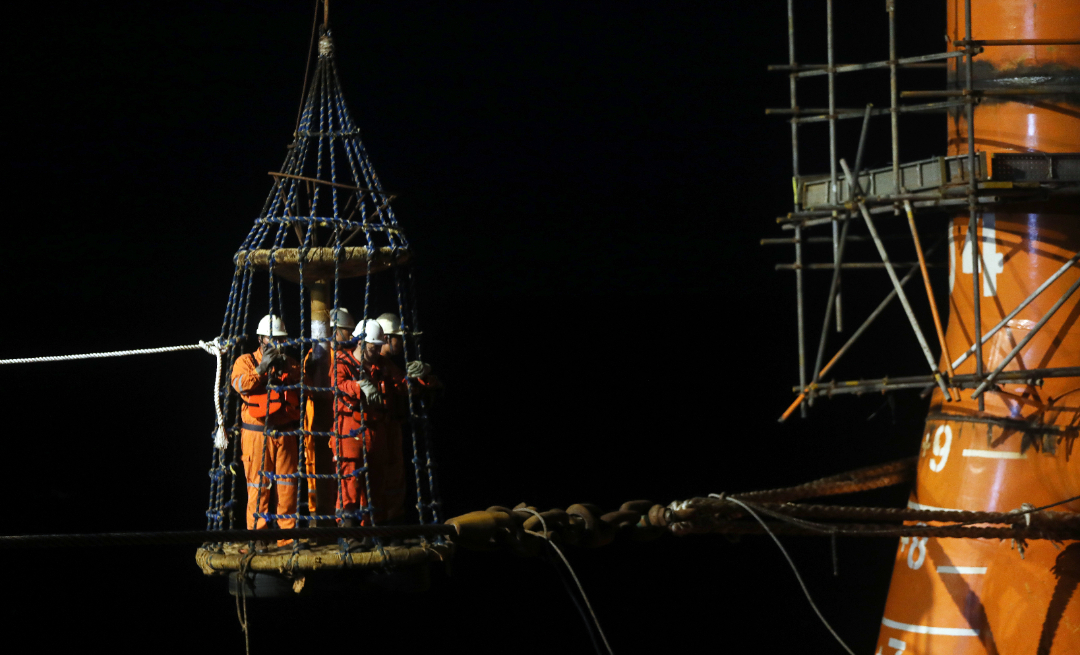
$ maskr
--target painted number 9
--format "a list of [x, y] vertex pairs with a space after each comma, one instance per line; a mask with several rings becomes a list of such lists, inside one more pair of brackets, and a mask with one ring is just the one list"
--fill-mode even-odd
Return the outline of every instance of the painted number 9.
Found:
[[939, 457], [937, 460], [931, 458], [929, 462], [929, 467], [931, 471], [936, 472], [942, 471], [948, 459], [950, 449], [952, 440], [952, 433], [951, 428], [947, 425], [943, 425], [938, 428], [934, 435], [932, 449], [934, 457]]

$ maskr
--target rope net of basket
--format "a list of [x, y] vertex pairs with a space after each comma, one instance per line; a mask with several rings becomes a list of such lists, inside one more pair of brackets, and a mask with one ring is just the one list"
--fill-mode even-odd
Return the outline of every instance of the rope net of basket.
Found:
[[[225, 374], [218, 377], [219, 424], [211, 461], [207, 530], [242, 528], [248, 521], [243, 496], [273, 494], [284, 486], [296, 486], [296, 512], [280, 514], [269, 511], [252, 512], [260, 526], [295, 522], [296, 527], [379, 524], [386, 512], [375, 499], [387, 497], [371, 488], [381, 462], [374, 461], [363, 434], [368, 428], [379, 434], [368, 413], [362, 413], [360, 434], [344, 434], [336, 415], [343, 396], [335, 359], [356, 347], [356, 342], [337, 342], [328, 318], [347, 304], [359, 325], [384, 312], [400, 317], [401, 352], [396, 357], [400, 371], [422, 358], [409, 243], [390, 206], [394, 196], [385, 191], [371, 163], [341, 91], [330, 31], [320, 29], [317, 64], [303, 101], [299, 123], [281, 169], [270, 173], [272, 186], [264, 207], [238, 250], [218, 345]], [[277, 430], [268, 420], [262, 430], [263, 454], [290, 439], [296, 453], [295, 470], [284, 470], [248, 457], [250, 466], [259, 466], [258, 483], [245, 482], [241, 441], [243, 399], [233, 388], [228, 370], [255, 345], [255, 324], [267, 313], [283, 319], [290, 337], [278, 343], [301, 364], [302, 380], [291, 384], [267, 384], [267, 393], [297, 393], [302, 417], [298, 424]], [[412, 473], [395, 493], [415, 494], [415, 508], [396, 521], [425, 524], [440, 522], [428, 419], [431, 394], [414, 378], [402, 376], [401, 410], [395, 419], [400, 436], [393, 455], [412, 465]], [[343, 509], [342, 488], [347, 479], [356, 478], [366, 491], [359, 506]], [[354, 469], [345, 471], [339, 445], [351, 436], [360, 442], [361, 457]], [[376, 537], [372, 545], [381, 551], [383, 543]]]

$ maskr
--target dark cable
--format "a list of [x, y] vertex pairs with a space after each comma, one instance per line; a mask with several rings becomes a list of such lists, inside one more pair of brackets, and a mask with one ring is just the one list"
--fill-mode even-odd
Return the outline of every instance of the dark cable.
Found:
[[378, 537], [412, 537], [457, 534], [454, 526], [442, 524], [423, 525], [338, 528], [303, 528], [281, 529], [149, 532], [82, 534], [26, 535], [0, 536], [0, 548], [112, 546], [121, 545], [135, 546], [199, 544], [212, 543], [241, 543], [259, 540], [265, 541], [306, 538], [324, 539]]
[[[575, 588], [571, 583], [566, 574], [554, 559], [548, 549], [544, 549], [544, 558], [555, 570], [564, 588], [570, 597], [583, 621], [597, 655], [605, 655], [597, 635], [592, 621], [586, 611], [577, 593]], [[545, 542], [550, 545], [550, 540]]]

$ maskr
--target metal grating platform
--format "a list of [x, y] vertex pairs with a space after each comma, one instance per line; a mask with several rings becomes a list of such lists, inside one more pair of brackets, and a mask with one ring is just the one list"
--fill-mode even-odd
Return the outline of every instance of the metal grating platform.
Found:
[[[1080, 153], [982, 153], [976, 153], [976, 179], [981, 182], [1080, 183]], [[967, 155], [948, 157], [939, 157], [899, 164], [899, 171], [902, 189], [896, 189], [894, 171], [891, 166], [867, 171], [859, 175], [859, 183], [867, 196], [884, 197], [904, 193], [924, 192], [967, 185], [969, 181]], [[837, 198], [829, 192], [830, 175], [825, 175], [799, 177], [798, 204], [805, 210], [840, 204], [853, 200], [851, 190], [846, 178], [837, 179]]]

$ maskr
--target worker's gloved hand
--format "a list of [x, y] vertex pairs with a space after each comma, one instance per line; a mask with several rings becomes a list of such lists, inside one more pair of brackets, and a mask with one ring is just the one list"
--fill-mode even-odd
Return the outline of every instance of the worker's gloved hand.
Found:
[[256, 368], [257, 372], [261, 375], [273, 370], [274, 369], [283, 369], [286, 363], [286, 359], [284, 355], [276, 352], [272, 352], [268, 354], [264, 354], [263, 358]]
[[416, 379], [423, 379], [431, 370], [431, 366], [420, 361], [413, 361], [408, 363], [407, 368], [407, 373], [408, 377]]
[[360, 379], [358, 383], [364, 395], [366, 401], [370, 403], [378, 403], [382, 401], [382, 396], [377, 387], [366, 375]]
[[275, 362], [275, 356], [271, 354], [268, 354], [264, 351], [262, 358], [255, 370], [259, 376], [266, 375], [273, 366]]

